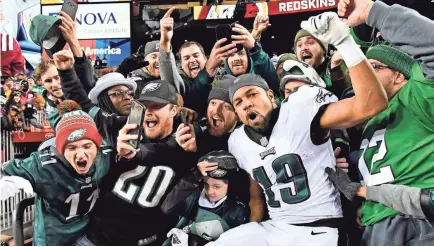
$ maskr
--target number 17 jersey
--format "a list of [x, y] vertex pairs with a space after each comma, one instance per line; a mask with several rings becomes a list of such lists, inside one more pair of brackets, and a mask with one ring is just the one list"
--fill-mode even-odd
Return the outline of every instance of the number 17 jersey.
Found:
[[318, 112], [326, 105], [337, 100], [334, 95], [323, 89], [306, 85], [301, 87], [284, 101], [279, 110], [279, 115], [269, 138], [263, 137], [259, 143], [251, 139], [246, 132], [247, 127], [243, 125], [233, 132], [229, 140], [229, 150], [236, 158], [241, 168], [247, 171], [253, 179], [257, 181], [263, 189], [266, 195], [268, 209], [271, 220], [283, 221], [290, 224], [310, 223], [318, 220], [342, 217], [342, 213], [339, 193], [328, 179], [325, 168], [335, 166], [335, 160], [331, 142], [328, 138], [320, 143], [313, 141], [316, 130], [311, 130], [311, 125]]

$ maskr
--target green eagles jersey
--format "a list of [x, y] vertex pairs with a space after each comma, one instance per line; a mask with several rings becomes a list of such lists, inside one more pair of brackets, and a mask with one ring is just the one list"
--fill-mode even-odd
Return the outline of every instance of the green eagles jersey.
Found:
[[41, 96], [42, 96], [44, 91], [45, 91], [45, 88], [36, 84], [32, 87], [32, 89], [31, 90]]
[[49, 146], [37, 152], [32, 153], [30, 157], [23, 160], [15, 159], [7, 162], [2, 165], [2, 173], [6, 175], [22, 177], [30, 182], [36, 194], [35, 200], [34, 245], [58, 245], [62, 246], [74, 244], [78, 238], [85, 233], [85, 229], [89, 221], [88, 213], [91, 211], [99, 195], [99, 189], [98, 185], [108, 172], [112, 151], [108, 146], [102, 146], [100, 151], [96, 159], [96, 163], [86, 175], [82, 175], [78, 174], [65, 158], [58, 153], [54, 147]]
[[[359, 169], [362, 175], [364, 183], [369, 186], [373, 186], [386, 183], [406, 185], [421, 188], [433, 188], [434, 182], [434, 81], [425, 78], [419, 64], [415, 63], [412, 68], [412, 76], [403, 88], [390, 100], [387, 108], [368, 122], [363, 134], [361, 146], [361, 155], [359, 161]], [[397, 215], [398, 212], [379, 203], [370, 201], [366, 201], [363, 206], [362, 213], [362, 220], [364, 225], [372, 225], [387, 217]]]

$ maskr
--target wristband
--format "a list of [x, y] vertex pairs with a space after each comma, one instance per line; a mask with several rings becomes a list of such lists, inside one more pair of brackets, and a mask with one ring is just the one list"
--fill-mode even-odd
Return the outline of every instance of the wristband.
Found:
[[352, 67], [357, 65], [361, 62], [367, 58], [350, 35], [347, 35], [341, 42], [335, 46], [341, 54], [347, 66], [348, 67]]

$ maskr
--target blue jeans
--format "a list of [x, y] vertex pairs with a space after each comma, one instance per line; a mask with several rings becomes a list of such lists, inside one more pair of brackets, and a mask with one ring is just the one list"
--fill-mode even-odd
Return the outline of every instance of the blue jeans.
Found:
[[74, 246], [96, 246], [85, 236], [87, 235], [84, 235], [78, 239], [74, 244]]

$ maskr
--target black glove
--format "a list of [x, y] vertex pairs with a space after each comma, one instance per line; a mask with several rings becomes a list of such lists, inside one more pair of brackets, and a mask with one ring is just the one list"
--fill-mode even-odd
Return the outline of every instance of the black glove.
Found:
[[324, 171], [328, 174], [329, 178], [337, 188], [348, 200], [352, 201], [355, 196], [357, 191], [362, 185], [359, 183], [352, 182], [349, 177], [348, 174], [341, 169], [337, 167], [335, 172], [331, 167], [326, 167]]
[[434, 227], [434, 189], [422, 189], [420, 198], [421, 204], [422, 209], [426, 217], [431, 223]]
[[144, 59], [143, 55], [139, 54], [132, 54], [132, 55], [124, 59], [118, 67], [116, 71], [116, 72], [120, 73], [126, 77], [127, 77], [128, 73], [129, 73], [137, 69], [148, 66], [149, 64], [149, 62], [148, 61], [144, 61]]

